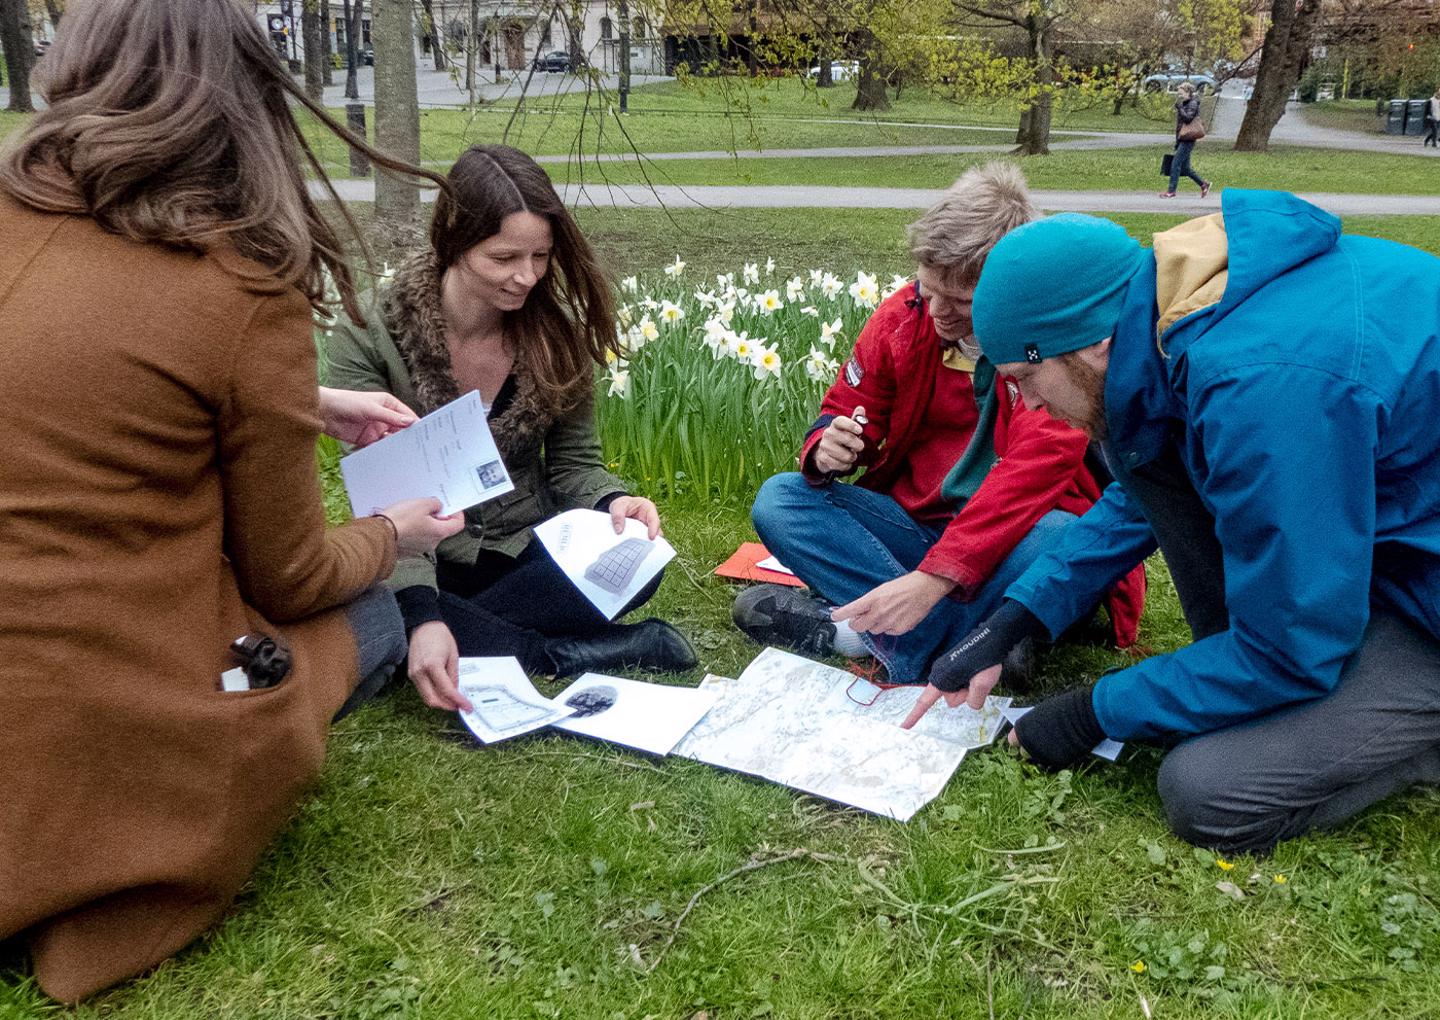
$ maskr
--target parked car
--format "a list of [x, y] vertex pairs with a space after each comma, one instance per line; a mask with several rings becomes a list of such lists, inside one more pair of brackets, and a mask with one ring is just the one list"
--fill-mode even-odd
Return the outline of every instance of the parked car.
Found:
[[[830, 63], [832, 81], [845, 81], [858, 77], [859, 73], [858, 61], [852, 60], [837, 60]], [[807, 76], [812, 79], [818, 79], [821, 68], [818, 64], [808, 69]]]
[[1194, 85], [1198, 94], [1203, 95], [1214, 93], [1219, 88], [1215, 78], [1208, 74], [1197, 73], [1189, 74], [1181, 73], [1158, 73], [1147, 76], [1142, 83], [1143, 90], [1147, 92], [1175, 92], [1180, 84], [1187, 81]]
[[570, 54], [566, 51], [560, 50], [555, 50], [536, 58], [534, 62], [534, 69], [549, 72], [568, 72], [572, 70], [572, 62]]

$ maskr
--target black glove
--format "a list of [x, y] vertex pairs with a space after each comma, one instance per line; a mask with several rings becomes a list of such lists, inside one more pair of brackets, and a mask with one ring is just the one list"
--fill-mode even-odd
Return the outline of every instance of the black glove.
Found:
[[1019, 742], [1036, 764], [1053, 771], [1072, 766], [1108, 736], [1101, 727], [1092, 705], [1093, 685], [1073, 689], [1042, 701], [1015, 723], [1015, 729]]
[[1000, 663], [1009, 651], [1027, 637], [1048, 637], [1048, 630], [1040, 620], [1019, 602], [1005, 599], [994, 613], [947, 653], [936, 660], [927, 681], [943, 692], [951, 693], [966, 689], [971, 678], [982, 670]]

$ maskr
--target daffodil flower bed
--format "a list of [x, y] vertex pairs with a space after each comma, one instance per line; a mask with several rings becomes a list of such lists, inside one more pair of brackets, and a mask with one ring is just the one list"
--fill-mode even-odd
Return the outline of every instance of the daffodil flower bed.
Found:
[[897, 275], [886, 285], [864, 270], [845, 280], [824, 268], [787, 277], [777, 273], [773, 260], [743, 265], [740, 270], [702, 279], [686, 274], [686, 263], [677, 257], [657, 279], [628, 277], [620, 282], [618, 326], [623, 354], [610, 362], [597, 387], [597, 420], [608, 464], [648, 494], [700, 503], [716, 501], [737, 505], [747, 502], [769, 475], [795, 468], [795, 454], [817, 414], [821, 397], [834, 379], [866, 319], [883, 298], [910, 283]]

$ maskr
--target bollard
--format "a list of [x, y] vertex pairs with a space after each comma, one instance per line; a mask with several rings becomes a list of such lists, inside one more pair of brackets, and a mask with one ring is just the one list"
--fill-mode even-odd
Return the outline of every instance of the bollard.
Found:
[[[366, 138], [366, 119], [365, 106], [360, 103], [347, 103], [346, 108], [346, 124], [350, 131], [361, 138]], [[352, 147], [349, 149], [350, 171], [352, 177], [366, 177], [370, 175], [371, 168], [369, 158], [362, 152]]]

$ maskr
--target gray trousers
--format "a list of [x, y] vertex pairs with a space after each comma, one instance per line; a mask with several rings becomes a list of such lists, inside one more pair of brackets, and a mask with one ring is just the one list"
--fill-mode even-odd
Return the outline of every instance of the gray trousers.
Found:
[[[1228, 851], [1263, 851], [1309, 830], [1334, 826], [1382, 799], [1415, 783], [1440, 783], [1440, 642], [1389, 610], [1372, 604], [1370, 620], [1359, 648], [1345, 664], [1337, 687], [1329, 695], [1234, 726], [1185, 739], [1168, 752], [1160, 769], [1157, 785], [1171, 826], [1180, 837], [1192, 843]], [[1157, 461], [1120, 478], [1146, 514], [1171, 572], [1187, 622], [1197, 640], [1227, 628], [1222, 558], [1213, 523], [1173, 448]]]
[[363, 593], [346, 607], [347, 620], [356, 640], [359, 683], [331, 721], [336, 723], [365, 702], [376, 696], [392, 677], [398, 664], [404, 661], [408, 653], [408, 644], [403, 619], [394, 595], [388, 588], [377, 586]]

